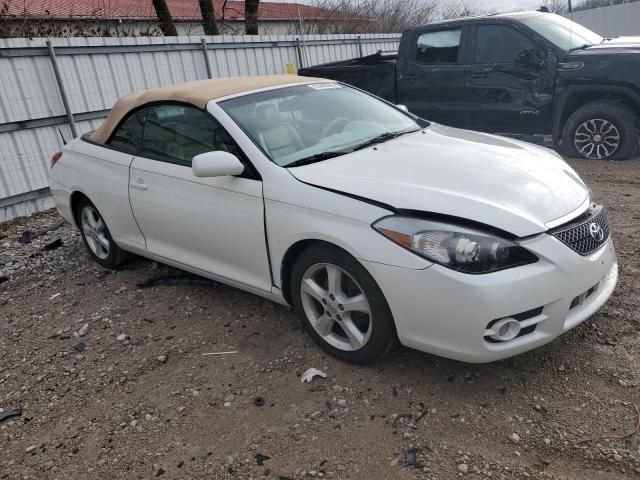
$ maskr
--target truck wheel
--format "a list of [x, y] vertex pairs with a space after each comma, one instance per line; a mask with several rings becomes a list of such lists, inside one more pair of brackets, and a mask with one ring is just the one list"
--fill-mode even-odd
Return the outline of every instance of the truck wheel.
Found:
[[562, 149], [564, 154], [571, 157], [593, 159], [626, 160], [632, 156], [637, 146], [638, 138], [636, 131], [636, 116], [632, 110], [623, 105], [610, 101], [594, 101], [579, 108], [571, 114], [564, 126], [562, 133]]

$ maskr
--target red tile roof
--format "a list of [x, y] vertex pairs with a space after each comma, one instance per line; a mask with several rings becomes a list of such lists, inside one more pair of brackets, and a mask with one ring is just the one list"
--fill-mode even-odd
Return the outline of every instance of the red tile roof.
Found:
[[[155, 17], [155, 12], [151, 0], [4, 0], [8, 8], [1, 15], [25, 17], [87, 17], [146, 18]], [[259, 18], [276, 20], [297, 19], [299, 13], [304, 19], [333, 17], [335, 13], [320, 8], [302, 4], [288, 3], [260, 2], [259, 7]], [[169, 9], [174, 18], [201, 18], [198, 0], [166, 0]], [[225, 18], [231, 20], [244, 19], [244, 1], [226, 1]], [[224, 0], [213, 0], [215, 17], [221, 17]]]

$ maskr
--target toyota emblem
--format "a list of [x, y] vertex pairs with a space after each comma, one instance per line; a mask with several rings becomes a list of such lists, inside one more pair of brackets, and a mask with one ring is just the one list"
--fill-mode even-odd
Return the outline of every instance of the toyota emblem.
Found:
[[604, 232], [601, 226], [595, 222], [593, 222], [589, 224], [589, 233], [592, 238], [597, 242], [601, 242], [604, 238]]

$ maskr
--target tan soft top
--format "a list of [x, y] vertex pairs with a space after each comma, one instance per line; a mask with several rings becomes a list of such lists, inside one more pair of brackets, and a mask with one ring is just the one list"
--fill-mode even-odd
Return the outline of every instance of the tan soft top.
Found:
[[270, 87], [317, 80], [313, 78], [293, 75], [273, 75], [269, 76], [235, 77], [195, 81], [134, 92], [117, 100], [105, 121], [88, 137], [93, 141], [104, 144], [109, 138], [116, 127], [129, 112], [149, 102], [176, 101], [191, 104], [203, 110], [210, 100], [239, 93]]

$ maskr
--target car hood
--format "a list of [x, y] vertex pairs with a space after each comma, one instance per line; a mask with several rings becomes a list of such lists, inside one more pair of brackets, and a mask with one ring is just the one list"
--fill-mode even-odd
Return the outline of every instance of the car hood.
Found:
[[472, 220], [506, 231], [521, 237], [543, 232], [548, 229], [549, 223], [575, 212], [588, 201], [588, 189], [573, 169], [554, 153], [547, 149], [511, 139], [433, 124], [422, 132], [406, 135], [378, 145], [318, 163], [288, 169], [297, 179], [308, 184], [388, 205], [394, 209], [436, 213]]
[[626, 37], [619, 37], [610, 39], [598, 44], [579, 50], [572, 52], [572, 54], [582, 55], [597, 54], [601, 54], [608, 55], [616, 53], [640, 53], [640, 37], [636, 36], [628, 36]]

